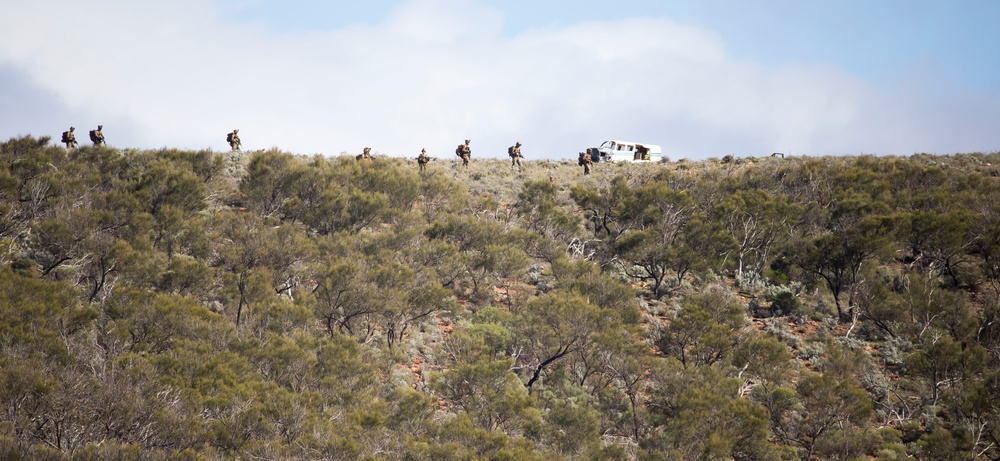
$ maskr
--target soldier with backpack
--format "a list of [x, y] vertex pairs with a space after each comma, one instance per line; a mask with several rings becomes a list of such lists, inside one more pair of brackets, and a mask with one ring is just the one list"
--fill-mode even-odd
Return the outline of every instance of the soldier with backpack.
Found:
[[234, 129], [234, 131], [227, 134], [227, 141], [230, 145], [233, 151], [241, 151], [241, 141], [238, 135], [238, 129]]
[[103, 133], [102, 132], [103, 125], [98, 125], [98, 128], [95, 130], [90, 130], [89, 136], [94, 145], [95, 146], [102, 145], [106, 145]]
[[592, 164], [592, 149], [588, 147], [586, 152], [580, 152], [578, 161], [579, 165], [584, 167], [584, 175], [589, 175]]
[[68, 131], [64, 131], [62, 134], [61, 142], [65, 143], [67, 149], [74, 148], [78, 145], [75, 138], [75, 127], [71, 127]]
[[463, 159], [463, 166], [468, 166], [471, 155], [470, 140], [466, 139], [464, 144], [459, 144], [456, 150], [456, 155]]
[[521, 170], [521, 166], [520, 159], [524, 157], [522, 157], [520, 148], [521, 144], [522, 143], [518, 142], [513, 146], [508, 147], [508, 155], [512, 158], [512, 162], [511, 169], [516, 165], [519, 171]]
[[420, 173], [426, 171], [426, 164], [430, 162], [431, 158], [426, 154], [426, 149], [422, 149], [420, 155], [416, 158], [419, 168]]

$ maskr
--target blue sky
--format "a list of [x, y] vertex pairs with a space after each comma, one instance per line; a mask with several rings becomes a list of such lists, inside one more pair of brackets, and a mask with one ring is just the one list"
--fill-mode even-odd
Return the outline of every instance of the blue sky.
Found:
[[[701, 26], [721, 34], [732, 54], [770, 64], [794, 61], [809, 63], [830, 63], [879, 82], [889, 83], [901, 73], [923, 65], [935, 65], [955, 70], [951, 77], [958, 83], [996, 89], [1000, 84], [1000, 60], [995, 29], [1000, 18], [1000, 4], [993, 0], [961, 0], [954, 2], [919, 0], [849, 0], [827, 1], [787, 0], [721, 0], [687, 1], [620, 0], [615, 2], [590, 0], [562, 1], [511, 0], [490, 3], [505, 14], [504, 32], [510, 35], [541, 28], [562, 27], [583, 21], [624, 19], [638, 17], [669, 17], [679, 22]], [[254, 2], [231, 2], [238, 19], [262, 23], [279, 31], [293, 33], [305, 30], [328, 30], [360, 23], [374, 24], [383, 21], [402, 1], [397, 0], [372, 0], [344, 5], [339, 2], [289, 2], [278, 0], [263, 0]]]
[[0, 138], [24, 134], [55, 136], [72, 124], [87, 131], [102, 123], [111, 146], [148, 148], [167, 147], [226, 150], [223, 134], [239, 127], [246, 149], [279, 148], [293, 153], [334, 155], [359, 152], [367, 145], [380, 154], [414, 156], [424, 146], [434, 155], [448, 157], [458, 142], [472, 137], [474, 156], [503, 157], [507, 146], [521, 140], [526, 158], [573, 158], [577, 151], [610, 138], [659, 144], [670, 159], [768, 155], [777, 151], [800, 155], [826, 155], [991, 152], [1000, 148], [1000, 1], [811, 0], [595, 1], [376, 0], [364, 1], [180, 0], [166, 4], [140, 1], [0, 0], [0, 102]]

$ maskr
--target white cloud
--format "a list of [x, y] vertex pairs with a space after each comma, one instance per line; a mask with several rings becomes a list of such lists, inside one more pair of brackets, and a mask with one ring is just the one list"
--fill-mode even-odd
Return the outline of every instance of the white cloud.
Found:
[[143, 129], [139, 147], [225, 148], [223, 134], [239, 127], [246, 149], [277, 147], [300, 154], [358, 152], [365, 146], [393, 155], [414, 155], [424, 146], [435, 155], [447, 157], [458, 142], [472, 137], [474, 156], [503, 156], [507, 145], [520, 140], [527, 158], [572, 158], [578, 150], [608, 138], [626, 138], [661, 144], [670, 158], [768, 154], [774, 150], [804, 154], [855, 153], [869, 141], [874, 149], [911, 144], [885, 140], [865, 129], [882, 110], [873, 110], [872, 87], [834, 68], [788, 64], [773, 68], [728, 56], [720, 37], [708, 30], [678, 24], [666, 19], [638, 19], [585, 23], [506, 36], [504, 32], [501, 12], [475, 0], [415, 0], [404, 3], [381, 24], [355, 26], [326, 32], [278, 33], [257, 25], [231, 22], [212, 4], [191, 0], [163, 3], [110, 0], [82, 4], [67, 0], [43, 2], [19, 2], [0, 18], [0, 65], [11, 64], [31, 76], [37, 84], [58, 92], [70, 105], [99, 117], [128, 118]]

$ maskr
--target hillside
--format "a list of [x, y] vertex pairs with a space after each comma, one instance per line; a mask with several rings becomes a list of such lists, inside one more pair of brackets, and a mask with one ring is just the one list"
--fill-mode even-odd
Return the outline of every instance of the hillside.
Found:
[[1000, 153], [943, 156], [717, 159], [639, 164], [597, 164], [588, 177], [574, 161], [525, 161], [521, 172], [501, 160], [439, 158], [420, 173], [413, 159], [300, 156], [274, 150], [248, 153], [51, 146], [48, 138], [25, 136], [0, 143], [0, 406], [0, 459], [392, 459], [405, 460], [482, 459], [735, 459], [971, 460], [1000, 459]]

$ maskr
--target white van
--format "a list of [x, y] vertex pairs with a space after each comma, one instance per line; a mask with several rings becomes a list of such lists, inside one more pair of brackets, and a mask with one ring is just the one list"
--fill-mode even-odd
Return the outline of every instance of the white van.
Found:
[[611, 140], [603, 142], [598, 148], [592, 148], [592, 161], [597, 162], [649, 161], [660, 161], [664, 158], [660, 146], [651, 144], [630, 142], [626, 141]]

